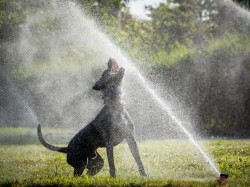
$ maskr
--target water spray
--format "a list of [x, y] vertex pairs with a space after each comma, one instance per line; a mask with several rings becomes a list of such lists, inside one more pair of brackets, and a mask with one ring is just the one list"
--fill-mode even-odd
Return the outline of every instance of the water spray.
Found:
[[174, 123], [186, 134], [190, 141], [199, 151], [211, 167], [218, 177], [221, 174], [212, 161], [201, 147], [195, 140], [194, 138], [189, 131], [185, 128], [183, 123], [176, 115], [172, 110], [171, 107], [166, 104], [155, 92], [149, 85], [145, 78], [142, 75], [136, 67], [132, 62], [132, 61], [128, 59], [120, 49], [120, 48], [115, 45], [105, 34], [99, 31], [99, 30], [93, 22], [92, 24], [88, 24], [88, 28], [89, 26], [93, 32], [94, 31], [92, 34], [97, 38], [101, 44], [105, 44], [105, 47], [109, 49], [107, 52], [106, 50], [106, 52], [109, 57], [113, 57], [117, 59], [120, 62], [138, 78], [147, 92], [150, 93], [151, 97], [159, 104], [164, 112], [169, 116], [170, 116]]
[[193, 136], [191, 134], [184, 126], [183, 122], [179, 119], [176, 116], [169, 106], [161, 99], [149, 85], [145, 79], [139, 71], [134, 65], [130, 64], [128, 60], [124, 61], [127, 62], [132, 68], [133, 66], [132, 70], [138, 77], [140, 81], [141, 81], [145, 88], [150, 94], [155, 101], [160, 104], [161, 108], [166, 112], [180, 129], [186, 134], [190, 141], [199, 151], [203, 156], [205, 159], [209, 164], [213, 170], [214, 170], [218, 177], [217, 176], [217, 181], [219, 185], [219, 186], [223, 186], [227, 184], [228, 182], [228, 174], [223, 174], [219, 172], [215, 165], [201, 147], [195, 140]]
[[[67, 28], [71, 28], [77, 27], [71, 32], [62, 32], [60, 35], [69, 40], [71, 39], [75, 42], [77, 50], [83, 48], [86, 46], [92, 47], [92, 51], [98, 53], [101, 51], [102, 53], [101, 59], [107, 57], [113, 57], [117, 59], [126, 69], [134, 74], [141, 83], [144, 88], [159, 105], [166, 115], [170, 117], [175, 124], [183, 131], [190, 141], [198, 150], [211, 167], [218, 177], [218, 181], [225, 181], [224, 178], [228, 179], [228, 175], [224, 174], [221, 174], [207, 154], [196, 141], [193, 136], [186, 128], [184, 122], [181, 120], [179, 118], [173, 110], [169, 103], [164, 101], [161, 97], [156, 94], [155, 90], [151, 88], [147, 80], [143, 76], [132, 62], [132, 61], [128, 59], [118, 47], [103, 33], [99, 29], [93, 21], [84, 15], [84, 13], [73, 4], [68, 4], [72, 6], [70, 6], [65, 8], [65, 10], [62, 15], [65, 17], [67, 14], [67, 19], [62, 19], [66, 22]], [[76, 32], [78, 29], [89, 33], [88, 38]], [[37, 19], [30, 20], [35, 22], [40, 20], [44, 16], [37, 16]], [[81, 23], [83, 16], [85, 20]], [[67, 37], [66, 38], [65, 33], [68, 33]], [[30, 27], [30, 25], [28, 24], [25, 26]], [[74, 11], [74, 15], [70, 14]], [[26, 54], [24, 50], [24, 58]], [[25, 39], [27, 38], [26, 34], [24, 38]], [[95, 55], [94, 59], [98, 58]], [[34, 61], [32, 55], [32, 61]], [[31, 45], [26, 45], [29, 47]], [[74, 39], [77, 38], [77, 41]], [[59, 42], [58, 47], [60, 46]], [[91, 39], [94, 38], [95, 40]]]
[[[208, 163], [218, 176], [220, 175], [220, 173], [218, 169], [216, 168], [214, 164], [208, 156], [201, 147], [194, 139], [190, 132], [185, 128], [182, 121], [178, 119], [174, 113], [168, 105], [161, 99], [149, 85], [145, 79], [134, 65], [130, 64], [133, 69], [134, 73], [138, 76], [139, 80], [141, 81], [145, 88], [150, 94], [155, 101], [157, 101], [158, 104], [160, 104], [161, 108], [168, 114], [178, 127], [186, 134], [190, 141], [199, 151], [203, 156]], [[128, 61], [125, 62], [129, 63]]]
[[[28, 103], [22, 95], [15, 84], [13, 82], [6, 74], [1, 68], [0, 70], [0, 76], [1, 74], [5, 77], [6, 81], [10, 88], [12, 93], [16, 95], [15, 96], [22, 106], [24, 111], [25, 110], [26, 110], [29, 116], [29, 120], [32, 120], [28, 122], [30, 123], [31, 121], [31, 123], [36, 125], [37, 123], [38, 125], [38, 119], [35, 113], [31, 107], [30, 107]], [[24, 122], [27, 123], [28, 121], [28, 120], [26, 121]]]

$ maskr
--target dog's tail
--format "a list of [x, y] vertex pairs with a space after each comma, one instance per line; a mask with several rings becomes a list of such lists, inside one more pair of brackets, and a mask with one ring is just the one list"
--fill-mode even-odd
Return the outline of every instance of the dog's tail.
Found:
[[42, 145], [48, 149], [54, 151], [65, 153], [67, 153], [67, 147], [58, 147], [50, 144], [45, 141], [42, 135], [41, 129], [41, 125], [39, 124], [37, 128], [37, 132], [38, 138]]

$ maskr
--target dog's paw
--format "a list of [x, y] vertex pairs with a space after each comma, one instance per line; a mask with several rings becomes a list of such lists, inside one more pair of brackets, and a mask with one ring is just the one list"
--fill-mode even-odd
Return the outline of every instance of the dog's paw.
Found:
[[146, 177], [144, 178], [149, 178], [149, 177], [146, 173], [145, 171], [139, 171], [141, 176]]

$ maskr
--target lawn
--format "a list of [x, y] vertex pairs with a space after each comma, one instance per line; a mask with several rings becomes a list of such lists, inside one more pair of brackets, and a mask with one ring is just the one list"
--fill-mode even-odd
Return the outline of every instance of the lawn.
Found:
[[[100, 153], [105, 160], [105, 166], [95, 177], [91, 178], [87, 176], [73, 177], [73, 168], [66, 163], [66, 155], [48, 150], [40, 145], [36, 138], [35, 129], [16, 129], [0, 128], [0, 185], [5, 186], [101, 186], [217, 186], [215, 173], [197, 150], [186, 140], [150, 140], [138, 142], [141, 156], [143, 163], [150, 178], [141, 178], [138, 172], [137, 168], [126, 143], [121, 144], [115, 148], [115, 160], [117, 175], [117, 179], [110, 179], [109, 174], [107, 160], [105, 149], [100, 149]], [[210, 155], [222, 173], [229, 173], [229, 185], [242, 187], [245, 186], [250, 186], [250, 140], [207, 140], [199, 142]], [[60, 139], [64, 144], [70, 136], [67, 136], [63, 138], [57, 134], [63, 134], [63, 132], [57, 133], [53, 129], [52, 132], [58, 135], [54, 137], [48, 132], [46, 138], [51, 142], [58, 143]], [[65, 134], [71, 134], [71, 132], [65, 131]]]

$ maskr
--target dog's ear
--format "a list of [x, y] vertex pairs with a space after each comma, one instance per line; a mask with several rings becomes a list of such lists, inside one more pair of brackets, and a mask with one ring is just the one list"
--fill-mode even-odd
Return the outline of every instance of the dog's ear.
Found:
[[108, 62], [108, 69], [111, 69], [112, 67], [112, 58], [110, 58]]

